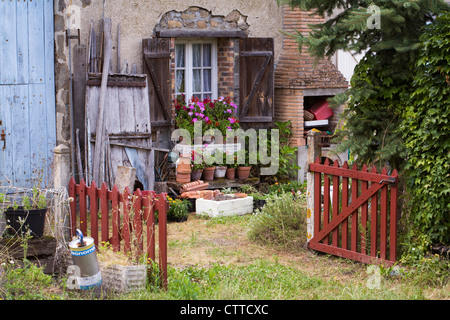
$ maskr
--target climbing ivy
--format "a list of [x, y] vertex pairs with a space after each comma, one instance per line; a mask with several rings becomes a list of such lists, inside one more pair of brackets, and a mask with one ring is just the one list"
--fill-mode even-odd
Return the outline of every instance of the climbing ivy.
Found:
[[450, 12], [439, 16], [434, 23], [428, 25], [421, 38], [421, 44], [420, 55], [416, 65], [416, 72], [413, 84], [413, 91], [403, 117], [401, 128], [407, 151], [407, 160], [406, 171], [409, 178], [408, 185], [411, 209], [411, 218], [413, 225], [413, 231], [416, 235], [421, 234], [426, 234], [430, 243], [442, 242], [450, 244], [450, 128]]

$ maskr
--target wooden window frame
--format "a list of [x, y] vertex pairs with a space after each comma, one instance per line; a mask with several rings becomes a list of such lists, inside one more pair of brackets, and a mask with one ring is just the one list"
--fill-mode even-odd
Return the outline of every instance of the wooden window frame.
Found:
[[[211, 44], [211, 99], [213, 100], [218, 98], [218, 54], [217, 39], [213, 38], [209, 39], [175, 39], [175, 46], [179, 44], [185, 44], [185, 68], [177, 68], [176, 63], [176, 55], [175, 58], [175, 63], [174, 74], [176, 78], [177, 70], [185, 69], [185, 92], [186, 104], [191, 99], [194, 94], [193, 91], [193, 71], [194, 67], [192, 66], [193, 56], [193, 44]], [[176, 83], [175, 86], [175, 97], [179, 94], [176, 89]]]

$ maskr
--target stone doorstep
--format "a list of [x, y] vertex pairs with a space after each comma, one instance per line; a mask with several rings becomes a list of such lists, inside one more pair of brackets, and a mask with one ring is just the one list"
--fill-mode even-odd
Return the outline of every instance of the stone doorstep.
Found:
[[105, 289], [121, 292], [128, 292], [145, 288], [146, 284], [147, 276], [147, 265], [140, 265], [126, 266], [114, 264], [110, 265], [104, 262], [99, 261], [99, 265], [102, 277], [102, 284]]
[[238, 215], [242, 215], [254, 212], [253, 211], [253, 197], [247, 196], [248, 197], [228, 200], [219, 201], [200, 199], [196, 199], [196, 214], [205, 214], [211, 217], [225, 216]]

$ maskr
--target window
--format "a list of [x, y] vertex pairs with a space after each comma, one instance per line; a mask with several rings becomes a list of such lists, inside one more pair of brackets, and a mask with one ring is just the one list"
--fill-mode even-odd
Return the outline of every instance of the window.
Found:
[[175, 46], [175, 88], [177, 97], [184, 94], [187, 102], [194, 96], [202, 100], [206, 98], [217, 99], [217, 45], [215, 41], [197, 40], [177, 40]]

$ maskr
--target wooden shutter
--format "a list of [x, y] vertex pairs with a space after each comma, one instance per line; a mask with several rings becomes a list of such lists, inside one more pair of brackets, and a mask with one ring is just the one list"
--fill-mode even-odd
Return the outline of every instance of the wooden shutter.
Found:
[[144, 70], [148, 77], [149, 98], [151, 117], [151, 123], [152, 129], [160, 127], [170, 127], [172, 118], [171, 113], [170, 84], [171, 80], [170, 71], [170, 39], [152, 38], [143, 40], [144, 66]]
[[241, 123], [263, 123], [272, 122], [273, 118], [274, 102], [274, 45], [273, 38], [242, 38], [240, 41], [240, 96], [239, 119]]

